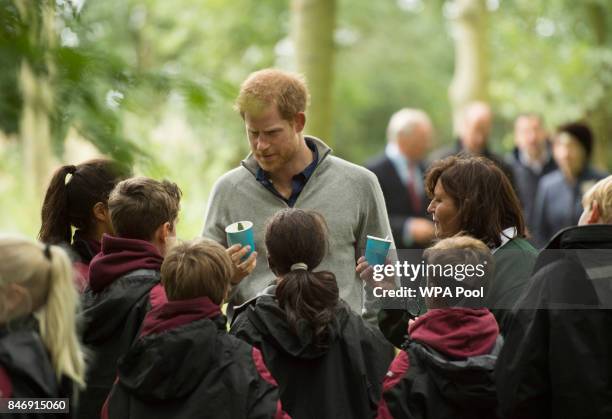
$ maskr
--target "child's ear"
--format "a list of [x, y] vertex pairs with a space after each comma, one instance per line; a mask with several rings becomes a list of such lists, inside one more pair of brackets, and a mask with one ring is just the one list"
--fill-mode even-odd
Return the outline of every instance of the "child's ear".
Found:
[[109, 218], [109, 212], [107, 207], [104, 203], [100, 202], [97, 202], [93, 207], [92, 211], [95, 219], [100, 222], [104, 222], [104, 223], [108, 222]]
[[587, 224], [597, 224], [600, 220], [600, 211], [598, 202], [594, 199], [591, 204], [591, 211], [588, 219]]
[[1, 320], [6, 320], [26, 314], [32, 311], [32, 302], [28, 290], [19, 284], [11, 283], [5, 288], [4, 295], [6, 306], [7, 319], [0, 319]]
[[175, 236], [175, 232], [173, 224], [169, 222], [165, 222], [165, 223], [159, 226], [154, 233], [151, 242], [157, 247], [160, 252], [162, 256], [164, 256], [172, 243], [174, 243]]
[[174, 228], [171, 222], [167, 221], [161, 225], [157, 228], [156, 234], [158, 234], [158, 239], [160, 243], [165, 244], [167, 243], [169, 238], [171, 238], [174, 234]]

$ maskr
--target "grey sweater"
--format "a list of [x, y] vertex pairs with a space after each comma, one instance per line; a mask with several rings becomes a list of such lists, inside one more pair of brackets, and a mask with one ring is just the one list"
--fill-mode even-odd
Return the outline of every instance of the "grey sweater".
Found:
[[[373, 301], [365, 302], [363, 283], [355, 271], [356, 261], [364, 253], [367, 235], [382, 237], [391, 236], [384, 198], [376, 176], [365, 168], [331, 155], [331, 149], [322, 141], [313, 137], [308, 137], [318, 147], [319, 163], [295, 203], [295, 208], [316, 210], [324, 216], [330, 229], [330, 241], [329, 252], [319, 267], [314, 271], [327, 270], [336, 275], [341, 297], [358, 313], [362, 313], [370, 319], [375, 315]], [[255, 246], [258, 253], [256, 269], [248, 276], [242, 280], [231, 302], [236, 305], [254, 297], [275, 278], [268, 266], [264, 240], [265, 224], [277, 211], [289, 207], [282, 199], [276, 196], [256, 180], [257, 164], [253, 156], [249, 155], [238, 167], [223, 175], [215, 184], [209, 200], [203, 235], [227, 246], [225, 227], [233, 222], [245, 220], [252, 221], [254, 225]]]

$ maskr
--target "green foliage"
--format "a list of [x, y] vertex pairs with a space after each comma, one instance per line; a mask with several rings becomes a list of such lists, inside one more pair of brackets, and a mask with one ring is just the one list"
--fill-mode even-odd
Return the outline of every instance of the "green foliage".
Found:
[[0, 79], [0, 92], [2, 92], [2, 99], [0, 99], [0, 129], [7, 133], [16, 133], [18, 129], [18, 122], [21, 115], [22, 99], [18, 89], [17, 78], [21, 55], [17, 52], [25, 50], [26, 40], [23, 24], [19, 18], [18, 12], [10, 0], [0, 0], [0, 67], [3, 73]]
[[439, 142], [449, 141], [452, 131], [450, 106], [448, 102], [448, 87], [453, 73], [453, 58], [452, 41], [444, 30], [445, 23], [441, 6], [435, 2], [428, 2], [412, 11], [400, 8], [398, 2], [368, 2], [356, 7], [352, 1], [345, 0], [340, 2], [338, 27], [353, 37], [354, 42], [338, 46], [335, 104], [336, 125], [335, 130], [336, 152], [360, 164], [383, 149], [386, 139], [385, 134], [388, 121], [393, 113], [403, 107], [423, 108], [431, 117], [436, 129]]
[[[0, 0], [0, 130], [7, 134], [17, 133], [22, 106], [17, 74], [24, 59], [40, 74], [50, 77], [54, 101], [50, 116], [55, 151], [60, 162], [70, 150], [65, 150], [66, 138], [77, 136], [92, 143], [102, 153], [134, 164], [136, 173], [175, 180], [184, 191], [179, 236], [187, 238], [200, 234], [208, 195], [216, 178], [234, 166], [249, 152], [242, 121], [231, 107], [240, 83], [251, 71], [270, 66], [292, 67], [292, 57], [278, 51], [287, 44], [291, 23], [290, 0], [121, 0], [85, 1], [81, 10], [68, 1], [32, 0], [27, 17], [20, 16], [11, 0]], [[431, 115], [440, 144], [451, 140], [451, 111], [447, 95], [454, 64], [453, 44], [445, 13], [452, 0], [398, 0], [388, 1], [338, 0], [334, 92], [334, 140], [336, 154], [360, 164], [384, 148], [386, 125], [391, 114], [402, 107], [420, 107]], [[608, 0], [515, 0], [500, 0], [490, 19], [490, 91], [496, 118], [493, 138], [505, 138], [493, 147], [504, 151], [512, 147], [511, 123], [518, 112], [535, 111], [542, 113], [551, 127], [568, 119], [587, 117], [612, 139], [612, 61], [612, 6]], [[35, 234], [41, 197], [35, 202], [24, 202], [20, 170], [21, 150], [17, 141], [0, 141], [0, 205], [5, 216], [0, 228]], [[54, 5], [54, 36], [49, 43], [34, 35], [41, 25], [42, 6]]]
[[[551, 128], [566, 121], [585, 118], [596, 112], [602, 112], [610, 116], [609, 100], [612, 92], [612, 52], [610, 41], [612, 10], [608, 1], [569, 2], [564, 0], [539, 2], [521, 0], [514, 2], [503, 2], [499, 10], [492, 14], [491, 28], [491, 72], [493, 76], [490, 87], [493, 100], [500, 116], [510, 122], [519, 112], [532, 111], [541, 113]], [[598, 22], [592, 20], [592, 6], [598, 14]], [[505, 142], [506, 148], [512, 144], [512, 138], [508, 135]]]

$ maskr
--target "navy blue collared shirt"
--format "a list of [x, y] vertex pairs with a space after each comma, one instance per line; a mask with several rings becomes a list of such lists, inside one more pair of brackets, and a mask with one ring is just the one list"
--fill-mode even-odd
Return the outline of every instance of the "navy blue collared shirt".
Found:
[[285, 201], [289, 207], [293, 207], [298, 197], [317, 166], [319, 157], [315, 143], [308, 139], [305, 139], [306, 144], [313, 154], [313, 161], [300, 173], [293, 176], [292, 181], [292, 192], [289, 198], [287, 199], [278, 192], [269, 178], [269, 174], [260, 167], [258, 165], [256, 176], [256, 180], [274, 194]]

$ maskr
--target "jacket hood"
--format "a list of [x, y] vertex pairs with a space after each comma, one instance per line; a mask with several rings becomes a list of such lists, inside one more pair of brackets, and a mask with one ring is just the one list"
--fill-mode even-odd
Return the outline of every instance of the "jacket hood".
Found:
[[606, 224], [593, 224], [589, 225], [568, 227], [558, 232], [549, 242], [545, 248], [546, 250], [557, 249], [612, 249], [612, 225]]
[[89, 286], [95, 292], [100, 292], [118, 278], [130, 272], [140, 269], [150, 269], [159, 271], [163, 260], [163, 258], [155, 246], [149, 242], [141, 240], [122, 238], [110, 236], [105, 234], [102, 239], [101, 246], [101, 251], [92, 259], [89, 270]]
[[499, 332], [499, 327], [494, 317], [488, 309], [474, 309], [457, 307], [445, 309], [432, 309], [422, 316], [409, 326], [410, 339], [424, 344], [452, 359], [463, 359], [489, 353], [494, 346]]
[[544, 250], [539, 254], [534, 268], [535, 272], [559, 260], [572, 261], [578, 264], [584, 273], [580, 272], [577, 276], [585, 276], [592, 285], [597, 297], [593, 302], [601, 308], [612, 309], [612, 261], [612, 225], [595, 224], [593, 225], [575, 226], [564, 229], [557, 233], [550, 241]]
[[496, 390], [493, 375], [496, 360], [504, 343], [494, 317], [487, 309], [450, 308], [430, 311], [415, 321], [410, 328], [411, 341], [408, 345], [429, 372], [434, 382], [442, 394], [458, 406], [464, 406], [473, 410], [474, 406], [479, 406], [485, 409], [494, 408], [497, 402]]
[[[9, 376], [19, 377], [20, 381], [27, 381], [29, 386], [41, 397], [56, 397], [59, 393], [56, 375], [49, 360], [48, 354], [37, 332], [37, 324], [35, 319], [30, 316], [18, 324], [17, 330], [9, 332], [5, 329], [0, 329], [0, 364], [7, 371]], [[19, 395], [12, 395], [18, 398]]]
[[[128, 353], [119, 359], [118, 368], [118, 380], [127, 391], [144, 400], [157, 401], [176, 399], [192, 393], [210, 371], [210, 366], [216, 352], [217, 334], [225, 330], [225, 318], [220, 313], [219, 307], [206, 298], [169, 302], [149, 312], [144, 322], [144, 329], [142, 335], [134, 344]], [[211, 373], [217, 373], [217, 368]]]
[[187, 300], [168, 301], [163, 304], [153, 308], [146, 316], [143, 322], [141, 336], [145, 336], [160, 333], [192, 322], [204, 318], [213, 318], [222, 314], [219, 306], [211, 301], [209, 297], [201, 297]]
[[336, 310], [336, 315], [329, 327], [328, 338], [322, 347], [314, 344], [312, 330], [305, 321], [299, 324], [297, 332], [293, 331], [287, 322], [286, 314], [279, 306], [275, 297], [268, 295], [262, 295], [256, 299], [257, 310], [246, 308], [246, 313], [256, 329], [275, 347], [293, 357], [304, 359], [314, 359], [325, 355], [330, 347], [338, 340], [348, 320], [348, 308], [345, 303], [340, 302]]

